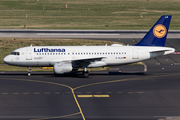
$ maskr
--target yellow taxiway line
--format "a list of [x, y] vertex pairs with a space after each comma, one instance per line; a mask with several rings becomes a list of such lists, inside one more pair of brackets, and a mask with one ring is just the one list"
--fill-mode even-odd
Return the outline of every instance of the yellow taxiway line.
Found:
[[85, 98], [89, 97], [93, 97], [93, 95], [76, 95], [80, 98], [82, 98], [87, 97]]

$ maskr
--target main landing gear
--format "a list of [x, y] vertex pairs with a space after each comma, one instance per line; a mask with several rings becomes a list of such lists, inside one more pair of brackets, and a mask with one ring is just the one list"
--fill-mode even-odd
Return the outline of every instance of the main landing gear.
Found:
[[87, 69], [85, 68], [83, 71], [83, 75], [85, 78], [89, 77], [89, 73]]
[[31, 76], [31, 67], [28, 67], [28, 71], [27, 75], [30, 76]]

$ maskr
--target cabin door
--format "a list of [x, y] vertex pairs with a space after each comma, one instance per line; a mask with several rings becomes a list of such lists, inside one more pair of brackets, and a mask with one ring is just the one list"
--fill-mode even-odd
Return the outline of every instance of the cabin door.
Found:
[[132, 51], [133, 54], [132, 59], [139, 59], [138, 50], [138, 48], [133, 48]]
[[27, 48], [26, 51], [26, 60], [32, 60], [32, 48]]

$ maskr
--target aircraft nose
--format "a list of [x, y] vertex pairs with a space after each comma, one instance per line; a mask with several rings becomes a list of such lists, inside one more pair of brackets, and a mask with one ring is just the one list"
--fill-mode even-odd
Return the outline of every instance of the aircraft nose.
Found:
[[3, 59], [4, 63], [8, 64], [10, 61], [9, 56], [7, 56]]

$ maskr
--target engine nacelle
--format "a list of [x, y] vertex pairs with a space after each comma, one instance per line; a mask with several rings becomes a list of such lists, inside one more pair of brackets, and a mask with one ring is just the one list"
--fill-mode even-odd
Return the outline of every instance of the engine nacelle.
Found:
[[71, 63], [59, 62], [57, 63], [55, 63], [54, 66], [54, 73], [57, 74], [61, 74], [68, 73], [68, 72], [72, 71], [73, 67], [72, 69], [72, 64]]

